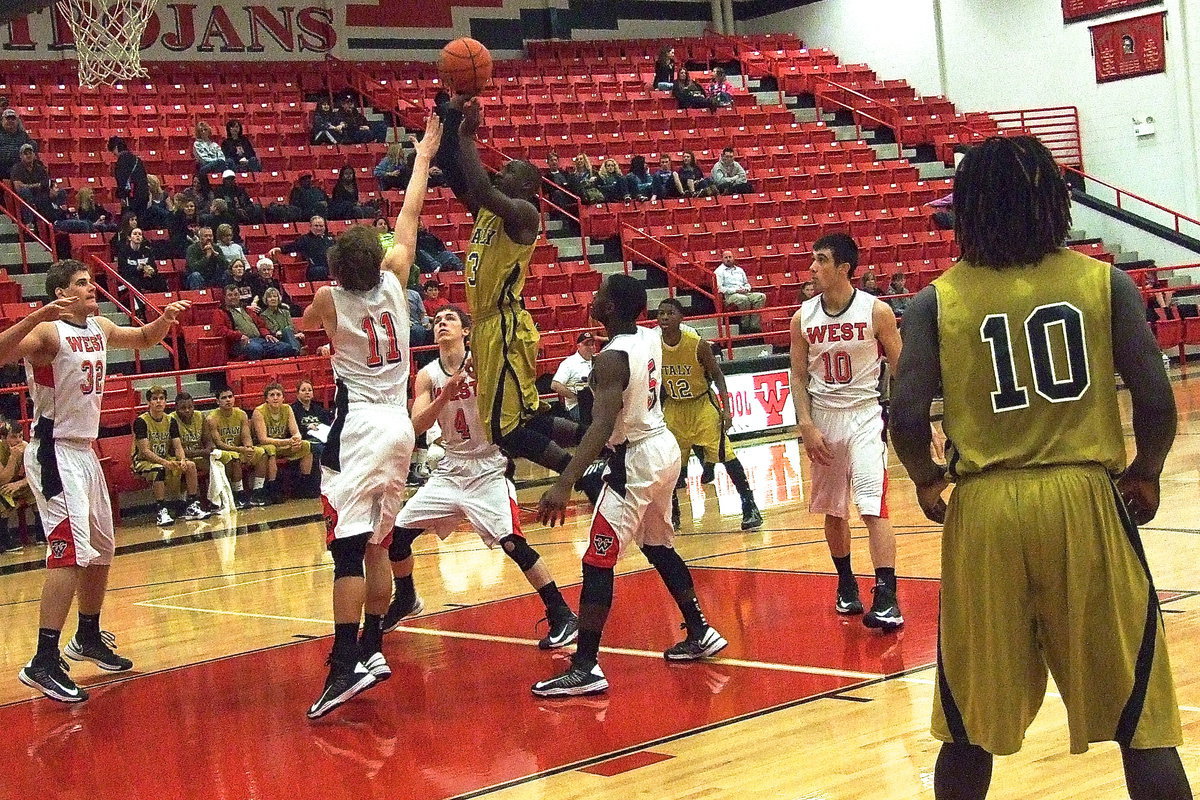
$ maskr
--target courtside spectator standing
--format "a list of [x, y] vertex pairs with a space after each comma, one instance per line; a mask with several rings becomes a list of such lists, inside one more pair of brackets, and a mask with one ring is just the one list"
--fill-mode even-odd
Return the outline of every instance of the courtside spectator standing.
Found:
[[[718, 290], [727, 306], [739, 311], [764, 308], [767, 295], [752, 290], [746, 271], [736, 264], [732, 251], [726, 250], [722, 256], [722, 263], [714, 270]], [[740, 331], [744, 333], [761, 333], [761, 322], [758, 315], [745, 315], [740, 318]]]

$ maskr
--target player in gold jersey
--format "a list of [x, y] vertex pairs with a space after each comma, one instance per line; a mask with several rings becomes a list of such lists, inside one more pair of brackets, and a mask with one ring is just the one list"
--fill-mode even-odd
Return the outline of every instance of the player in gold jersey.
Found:
[[[1031, 137], [993, 138], [967, 153], [955, 179], [954, 206], [962, 259], [909, 303], [904, 316], [904, 345], [891, 405], [895, 448], [917, 487], [918, 501], [929, 518], [944, 522], [939, 647], [932, 734], [944, 742], [934, 773], [937, 800], [982, 800], [989, 789], [993, 754], [1015, 753], [1042, 701], [1049, 669], [1067, 707], [1071, 752], [1084, 752], [1092, 741], [1117, 741], [1131, 798], [1178, 800], [1193, 797], [1176, 749], [1181, 743], [1181, 729], [1156, 594], [1134, 522], [1147, 523], [1158, 510], [1159, 478], [1176, 426], [1173, 395], [1137, 289], [1126, 273], [1061, 247], [1070, 225], [1070, 195], [1059, 168], [1045, 147]], [[948, 471], [930, 459], [929, 404], [942, 387]], [[1130, 387], [1136, 456], [1127, 467], [1113, 371]], [[947, 507], [940, 498], [949, 478], [958, 482]]]
[[[724, 376], [713, 354], [711, 346], [692, 328], [682, 326], [683, 306], [673, 298], [666, 298], [660, 304], [656, 312], [663, 343], [662, 368], [664, 391], [663, 411], [666, 424], [680, 446], [682, 462], [685, 466], [694, 445], [700, 447], [705, 465], [723, 464], [742, 501], [742, 531], [761, 527], [763, 521], [743, 466], [737, 457], [727, 433], [733, 419], [725, 402], [729, 395]], [[672, 521], [675, 528], [679, 527], [678, 497], [673, 496]], [[709, 383], [716, 383], [718, 394], [714, 396]]]
[[[284, 403], [283, 385], [277, 382], [272, 382], [264, 387], [263, 393], [265, 402], [256, 407], [251, 417], [251, 427], [255, 442], [266, 450], [267, 454], [275, 458], [268, 463], [268, 475], [264, 489], [273, 502], [280, 501], [282, 493], [278, 478], [278, 468], [292, 459], [297, 462], [299, 479], [294, 495], [298, 497], [316, 497], [320, 494], [313, 492], [313, 475], [314, 462], [310, 443], [302, 438], [293, 412], [290, 406]], [[274, 463], [275, 474], [269, 473]]]
[[521, 297], [534, 247], [541, 230], [537, 203], [541, 176], [536, 167], [526, 161], [512, 160], [491, 180], [480, 158], [474, 137], [483, 117], [478, 99], [457, 94], [445, 110], [443, 139], [436, 161], [457, 197], [476, 217], [464, 260], [467, 302], [475, 325], [472, 334], [472, 362], [477, 384], [479, 414], [488, 438], [511, 457], [522, 457], [560, 473], [571, 460], [564, 447], [578, 444], [582, 430], [575, 422], [548, 414], [548, 406], [540, 401], [535, 382], [539, 333], [530, 314], [523, 308]]
[[174, 520], [167, 506], [166, 495], [169, 476], [176, 489], [182, 483], [186, 490], [184, 520], [201, 520], [210, 515], [201, 507], [196, 466], [185, 456], [176, 421], [165, 411], [167, 399], [165, 387], [155, 385], [146, 390], [148, 411], [137, 417], [133, 424], [134, 440], [132, 446], [132, 471], [151, 483], [157, 506], [156, 522], [160, 526], [171, 526]]

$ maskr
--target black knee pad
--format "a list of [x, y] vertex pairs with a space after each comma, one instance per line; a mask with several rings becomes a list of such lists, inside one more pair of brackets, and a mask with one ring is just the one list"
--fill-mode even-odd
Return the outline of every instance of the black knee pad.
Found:
[[643, 553], [652, 566], [658, 571], [664, 582], [672, 591], [682, 588], [689, 588], [693, 585], [690, 573], [685, 563], [676, 551], [672, 547], [647, 545], [641, 548]]
[[395, 562], [403, 561], [412, 555], [412, 544], [423, 531], [416, 529], [395, 527], [388, 553], [390, 561]]
[[612, 603], [614, 580], [614, 572], [612, 568], [597, 567], [584, 562], [583, 567], [583, 584], [579, 603], [610, 607]]
[[504, 551], [518, 566], [522, 572], [526, 572], [538, 562], [539, 556], [537, 552], [531, 548], [522, 536], [510, 535], [498, 540]]
[[334, 560], [334, 578], [353, 577], [365, 577], [364, 564], [366, 549], [371, 533], [364, 533], [358, 535], [335, 539], [330, 543], [329, 548]]

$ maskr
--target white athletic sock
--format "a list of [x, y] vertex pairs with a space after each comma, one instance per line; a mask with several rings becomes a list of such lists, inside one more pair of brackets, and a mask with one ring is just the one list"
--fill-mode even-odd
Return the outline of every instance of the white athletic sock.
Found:
[[255, 476], [252, 480], [252, 485], [254, 490], [262, 489], [265, 483], [265, 478]]
[[231, 482], [231, 487], [234, 492], [239, 493], [243, 492], [243, 482], [240, 480], [238, 481]]

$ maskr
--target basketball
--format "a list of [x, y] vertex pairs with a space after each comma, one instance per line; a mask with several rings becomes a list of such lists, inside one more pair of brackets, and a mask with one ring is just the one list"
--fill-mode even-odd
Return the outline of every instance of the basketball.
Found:
[[440, 77], [444, 85], [452, 92], [473, 95], [478, 94], [489, 85], [492, 76], [493, 62], [489, 51], [479, 42], [471, 38], [463, 37], [450, 42], [442, 49], [439, 64]]

